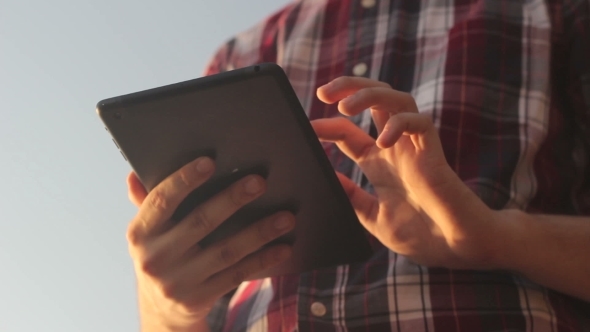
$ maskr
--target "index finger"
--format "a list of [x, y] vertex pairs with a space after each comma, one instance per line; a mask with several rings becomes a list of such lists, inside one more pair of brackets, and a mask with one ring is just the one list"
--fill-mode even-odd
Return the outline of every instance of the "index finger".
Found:
[[161, 182], [152, 190], [149, 193], [141, 205], [136, 217], [132, 222], [129, 229], [130, 242], [133, 243], [142, 238], [158, 233], [172, 216], [176, 209], [185, 198], [190, 193], [206, 181], [207, 181], [214, 171], [214, 163], [209, 157], [201, 157], [187, 164]]
[[334, 142], [342, 152], [356, 163], [360, 163], [365, 158], [371, 154], [376, 148], [375, 140], [346, 118], [338, 117], [339, 118], [319, 119], [311, 121], [311, 125], [320, 141], [330, 142]]
[[320, 100], [328, 104], [332, 104], [341, 100], [353, 94], [362, 89], [369, 88], [387, 88], [391, 89], [390, 85], [386, 83], [362, 77], [352, 77], [344, 76], [335, 79], [327, 84], [318, 88], [317, 95]]

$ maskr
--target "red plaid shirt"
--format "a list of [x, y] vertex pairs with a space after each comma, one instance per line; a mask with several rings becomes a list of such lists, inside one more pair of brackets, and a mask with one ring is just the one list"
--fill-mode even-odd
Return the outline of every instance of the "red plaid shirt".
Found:
[[[232, 39], [219, 50], [207, 70], [209, 74], [262, 62], [276, 62], [284, 68], [310, 119], [338, 116], [336, 105], [324, 105], [315, 96], [316, 88], [342, 75], [362, 76], [387, 82], [395, 89], [412, 93], [421, 112], [431, 115], [440, 135], [448, 162], [468, 186], [493, 209], [517, 208], [533, 212], [579, 215], [590, 215], [590, 0], [529, 0], [525, 1], [477, 0], [433, 1], [399, 0], [304, 0], [294, 2], [256, 26]], [[219, 301], [210, 316], [210, 325], [216, 331], [590, 331], [590, 308], [588, 304], [534, 284], [517, 276], [501, 272], [462, 271], [419, 266], [377, 244], [374, 256], [367, 262], [324, 269], [301, 274], [243, 283], [234, 294]], [[331, 145], [326, 150], [335, 167], [369, 190], [371, 186], [356, 166]], [[374, 134], [369, 112], [352, 119], [362, 128]]]

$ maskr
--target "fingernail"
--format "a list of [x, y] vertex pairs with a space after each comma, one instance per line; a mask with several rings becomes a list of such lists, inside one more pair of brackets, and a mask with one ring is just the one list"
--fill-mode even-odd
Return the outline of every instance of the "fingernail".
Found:
[[205, 173], [210, 172], [213, 167], [213, 165], [212, 161], [208, 158], [204, 158], [198, 162], [196, 167], [198, 172]]
[[250, 178], [244, 185], [244, 187], [247, 193], [251, 194], [255, 194], [259, 192], [261, 190], [261, 186], [258, 179], [254, 178]]
[[281, 216], [274, 221], [274, 227], [278, 230], [283, 230], [289, 228], [292, 224], [292, 220], [288, 216], [282, 215], [284, 216]]

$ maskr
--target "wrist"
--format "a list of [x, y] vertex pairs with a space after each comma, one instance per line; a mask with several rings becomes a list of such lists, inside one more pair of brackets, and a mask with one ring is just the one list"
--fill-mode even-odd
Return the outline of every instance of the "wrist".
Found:
[[528, 215], [523, 211], [515, 209], [497, 210], [495, 224], [498, 224], [499, 232], [490, 240], [493, 246], [495, 254], [493, 256], [492, 265], [494, 269], [511, 271], [512, 272], [518, 272], [523, 263], [519, 261], [519, 257], [518, 253], [533, 248], [527, 248], [526, 239], [526, 225], [528, 221]]

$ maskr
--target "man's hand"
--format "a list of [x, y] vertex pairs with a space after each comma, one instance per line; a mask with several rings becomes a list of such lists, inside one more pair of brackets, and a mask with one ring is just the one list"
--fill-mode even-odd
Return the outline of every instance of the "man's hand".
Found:
[[379, 135], [376, 141], [345, 118], [322, 119], [313, 121], [312, 124], [320, 140], [335, 142], [344, 153], [357, 163], [376, 190], [376, 197], [364, 191], [343, 175], [338, 175], [363, 225], [387, 247], [421, 264], [454, 268], [494, 268], [496, 236], [507, 224], [497, 219], [497, 213], [488, 208], [470, 189], [466, 187], [446, 162], [437, 132], [428, 115], [419, 114], [413, 98], [408, 94], [391, 89], [387, 84], [363, 78], [342, 77], [318, 89], [318, 98], [327, 103], [339, 102], [339, 111], [345, 115], [355, 115], [370, 107]]
[[290, 247], [282, 245], [259, 250], [265, 244], [291, 230], [295, 221], [294, 216], [287, 212], [279, 213], [256, 223], [232, 237], [203, 249], [196, 244], [243, 206], [261, 196], [265, 190], [265, 180], [258, 176], [248, 176], [238, 181], [227, 189], [196, 208], [180, 222], [169, 221], [177, 207], [189, 193], [204, 183], [214, 172], [214, 162], [205, 156], [188, 164], [166, 179], [148, 194], [133, 172], [128, 176], [129, 197], [140, 209], [130, 224], [127, 233], [130, 253], [133, 260], [138, 282], [138, 292], [142, 331], [197, 331], [208, 330], [205, 319], [215, 301], [253, 275], [287, 259], [291, 252]]

